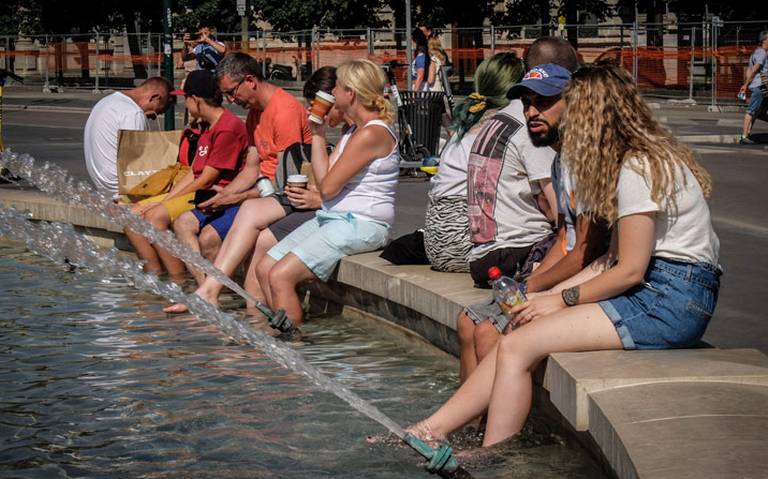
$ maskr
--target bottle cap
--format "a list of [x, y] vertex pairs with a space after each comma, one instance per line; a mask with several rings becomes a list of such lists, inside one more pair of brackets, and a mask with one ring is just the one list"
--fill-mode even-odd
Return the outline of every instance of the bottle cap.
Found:
[[495, 280], [499, 279], [502, 275], [502, 271], [497, 266], [493, 266], [488, 269], [488, 276], [490, 280]]

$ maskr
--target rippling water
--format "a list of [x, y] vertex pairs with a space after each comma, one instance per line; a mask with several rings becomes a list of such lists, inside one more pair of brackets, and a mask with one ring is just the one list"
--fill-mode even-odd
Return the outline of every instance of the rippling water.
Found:
[[[411, 450], [366, 445], [362, 439], [383, 429], [330, 394], [314, 390], [302, 378], [279, 367], [253, 349], [231, 343], [215, 328], [191, 317], [168, 317], [160, 311], [164, 301], [119, 282], [100, 282], [89, 276], [69, 273], [11, 243], [0, 243], [0, 420], [0, 477], [176, 478], [333, 477], [427, 477]], [[377, 322], [328, 316], [307, 322], [305, 342], [296, 346], [308, 360], [404, 425], [422, 417], [450, 395], [457, 385], [456, 360]], [[583, 451], [566, 446], [543, 425], [528, 429], [525, 443], [482, 471], [472, 471], [476, 477], [595, 477], [602, 473]]]

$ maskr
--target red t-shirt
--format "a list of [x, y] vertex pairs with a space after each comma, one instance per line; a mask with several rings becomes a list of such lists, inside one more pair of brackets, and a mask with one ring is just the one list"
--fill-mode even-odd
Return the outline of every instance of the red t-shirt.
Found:
[[195, 178], [199, 177], [206, 165], [215, 168], [221, 172], [215, 184], [221, 186], [225, 186], [231, 182], [243, 166], [248, 146], [248, 134], [244, 123], [229, 110], [225, 109], [223, 113], [213, 127], [203, 132], [198, 140], [197, 151], [192, 170]]
[[309, 129], [306, 110], [294, 96], [282, 89], [278, 88], [270, 99], [264, 111], [250, 110], [246, 122], [249, 144], [257, 148], [260, 160], [260, 173], [274, 181], [277, 167], [277, 153], [285, 150], [292, 145], [299, 143], [311, 144], [312, 137]]

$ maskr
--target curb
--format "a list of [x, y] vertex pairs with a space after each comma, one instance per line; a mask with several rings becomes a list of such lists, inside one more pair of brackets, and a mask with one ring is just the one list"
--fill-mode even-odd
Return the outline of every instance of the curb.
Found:
[[699, 143], [722, 144], [738, 144], [741, 138], [741, 134], [733, 134], [729, 135], [685, 135], [677, 136], [678, 139], [686, 143]]

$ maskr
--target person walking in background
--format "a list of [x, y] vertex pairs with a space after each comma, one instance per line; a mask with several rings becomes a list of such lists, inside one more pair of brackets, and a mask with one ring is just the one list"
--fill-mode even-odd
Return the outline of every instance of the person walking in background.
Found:
[[467, 206], [467, 173], [470, 151], [479, 132], [490, 118], [510, 103], [506, 93], [521, 79], [524, 70], [523, 62], [512, 53], [498, 53], [478, 66], [474, 79], [474, 92], [454, 109], [453, 134], [440, 154], [440, 167], [437, 174], [432, 178], [425, 221], [424, 240], [425, 250], [433, 270], [449, 272], [469, 272], [468, 256], [474, 244], [470, 240]]
[[442, 92], [445, 90], [443, 82], [447, 79], [443, 78], [444, 72], [443, 67], [448, 64], [448, 58], [438, 37], [430, 37], [428, 41], [428, 45], [430, 60], [430, 65], [428, 75], [428, 80], [429, 90], [435, 92]]
[[[532, 399], [532, 376], [537, 364], [551, 353], [617, 349], [659, 349], [692, 347], [702, 338], [717, 302], [721, 274], [718, 265], [719, 241], [713, 229], [706, 198], [711, 192], [711, 178], [695, 159], [691, 150], [658, 124], [648, 106], [644, 103], [631, 75], [620, 67], [606, 65], [583, 67], [575, 73], [565, 94], [566, 106], [561, 152], [572, 174], [576, 196], [588, 210], [617, 226], [616, 263], [609, 269], [571, 279], [576, 283], [558, 293], [531, 295], [526, 303], [512, 308], [516, 329], [503, 337], [449, 401], [428, 418], [407, 429], [415, 436], [433, 443], [487, 411], [488, 421], [482, 445], [487, 448], [519, 433], [529, 413]], [[543, 99], [533, 91], [520, 91], [528, 117], [538, 114]]]
[[751, 131], [755, 121], [758, 112], [765, 97], [768, 97], [768, 91], [764, 91], [763, 76], [768, 76], [768, 31], [761, 31], [758, 38], [759, 43], [758, 47], [754, 50], [749, 59], [748, 66], [745, 72], [745, 81], [739, 91], [740, 95], [745, 95], [749, 89], [749, 101], [743, 122], [743, 129], [742, 136], [740, 140], [740, 144], [757, 144], [754, 140], [750, 138]]
[[421, 29], [417, 28], [412, 31], [412, 48], [415, 55], [411, 65], [411, 77], [413, 81], [413, 91], [429, 91], [428, 75], [430, 70], [431, 64], [428, 41]]
[[144, 81], [138, 86], [130, 90], [112, 93], [98, 101], [91, 112], [84, 128], [84, 154], [87, 171], [94, 185], [99, 189], [116, 195], [118, 190], [117, 155], [119, 130], [147, 130], [147, 116], [156, 116], [164, 113], [175, 104], [175, 99], [170, 94], [174, 87], [163, 77], [153, 77]]

